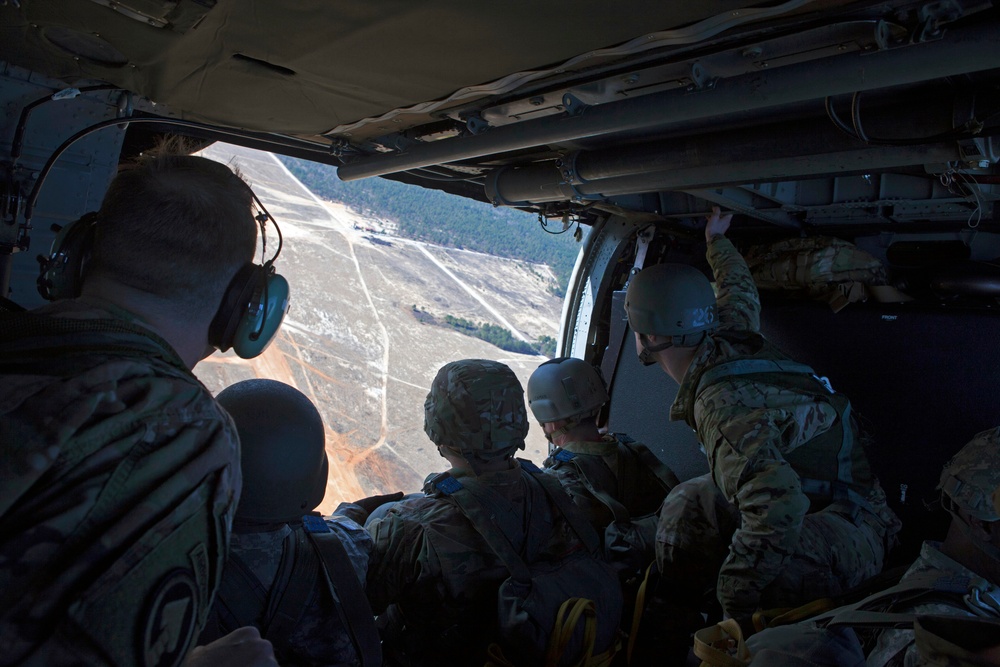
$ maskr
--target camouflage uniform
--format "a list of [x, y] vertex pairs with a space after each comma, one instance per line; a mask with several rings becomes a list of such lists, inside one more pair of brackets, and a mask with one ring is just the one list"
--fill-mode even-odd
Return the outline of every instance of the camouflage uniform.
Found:
[[[497, 639], [497, 595], [500, 585], [511, 573], [461, 510], [447, 498], [434, 495], [433, 485], [427, 484], [425, 497], [406, 499], [394, 504], [383, 517], [367, 525], [375, 543], [368, 571], [367, 593], [383, 631], [383, 649], [387, 664], [424, 665], [483, 665], [488, 645]], [[521, 551], [526, 539], [525, 526], [541, 517], [552, 526], [548, 542], [540, 547], [541, 559], [557, 559], [583, 546], [564, 519], [553, 508], [544, 494], [531, 492], [533, 485], [511, 456], [522, 445], [528, 426], [521, 390], [509, 369], [493, 361], [467, 360], [446, 365], [437, 376], [425, 404], [425, 430], [437, 446], [459, 453], [478, 471], [484, 463], [508, 460], [506, 469], [476, 473], [453, 469], [448, 472], [458, 481], [472, 477], [492, 493], [485, 501], [507, 535], [521, 533], [524, 537], [514, 548]], [[484, 378], [479, 394], [471, 394], [461, 375]], [[495, 377], [495, 385], [482, 390]]]
[[[267, 634], [281, 665], [313, 665], [360, 665], [360, 659], [347, 629], [326, 586], [318, 583], [309, 596], [302, 614], [290, 635], [277, 637]], [[284, 543], [293, 533], [293, 528], [286, 524], [276, 529], [258, 532], [233, 532], [231, 538], [231, 558], [237, 558], [253, 573], [266, 597], [280, 599], [283, 591], [276, 589], [276, 579], [285, 552]], [[346, 550], [358, 578], [363, 586], [366, 578], [372, 541], [367, 531], [352, 519], [336, 514], [325, 518], [326, 522]], [[225, 608], [226, 601], [221, 590], [215, 608]], [[268, 624], [259, 622], [253, 624], [266, 630]], [[233, 576], [228, 568], [223, 577]], [[236, 628], [226, 628], [221, 634]]]
[[[483, 664], [487, 645], [495, 640], [498, 587], [511, 574], [461, 511], [445, 498], [429, 496], [398, 502], [383, 519], [374, 521], [368, 527], [374, 539], [373, 557], [369, 567], [367, 590], [374, 612], [379, 615], [393, 605], [385, 619], [384, 649], [387, 657], [401, 652], [409, 655], [413, 664], [435, 664], [436, 660], [452, 660], [461, 665]], [[512, 460], [510, 469], [476, 476], [478, 482], [487, 486], [502, 499], [502, 520], [526, 523], [528, 511], [544, 513], [547, 522], [554, 522], [553, 538], [542, 551], [542, 558], [557, 559], [581, 545], [562, 517], [555, 516], [551, 506], [526, 507], [525, 473]], [[450, 474], [460, 482], [467, 475], [452, 469]]]
[[[944, 468], [939, 488], [943, 491], [943, 502], [949, 502], [983, 521], [1000, 521], [1000, 511], [993, 507], [990, 491], [1000, 489], [1000, 427], [978, 433]], [[893, 607], [892, 612], [967, 616], [1000, 619], [1000, 582], [988, 581], [942, 553], [937, 543], [925, 542], [919, 557], [907, 571], [902, 581], [928, 572], [939, 573], [957, 581], [967, 580], [975, 583], [982, 603], [977, 604], [960, 595], [943, 596], [920, 604]], [[898, 664], [894, 659], [901, 655], [906, 666], [926, 664], [915, 643], [913, 630], [888, 630], [880, 634], [876, 647], [869, 656], [867, 664], [871, 667]], [[993, 547], [994, 561], [1000, 554], [995, 545], [978, 545], [979, 550]], [[964, 521], [957, 516], [952, 519], [954, 527], [964, 528]]]
[[[791, 361], [759, 334], [759, 298], [747, 265], [728, 239], [716, 235], [708, 245], [708, 259], [717, 279], [719, 329], [704, 337], [682, 382], [669, 415], [694, 427], [707, 455], [711, 473], [677, 486], [663, 503], [657, 537], [657, 559], [665, 585], [687, 590], [709, 586], [715, 578], [717, 596], [727, 614], [745, 616], [760, 606], [793, 606], [817, 597], [840, 593], [881, 571], [887, 541], [898, 529], [898, 520], [888, 507], [860, 446], [855, 444], [847, 461], [842, 460], [843, 451], [821, 438], [836, 429], [857, 441], [854, 423], [841, 430], [832, 395], [817, 381], [810, 392], [774, 373], [766, 375], [729, 375], [699, 388], [704, 373], [719, 364], [738, 359]], [[807, 495], [802, 486], [805, 481], [843, 484], [856, 502], [831, 502], [830, 496]]]
[[[55, 303], [27, 314], [3, 316], [0, 349], [0, 442], [2, 446], [0, 496], [0, 663], [170, 665], [182, 659], [205, 620], [227, 554], [229, 527], [240, 489], [237, 436], [233, 423], [165, 341], [138, 326], [130, 326], [131, 317], [123, 311], [82, 299]], [[30, 332], [24, 328], [40, 322], [52, 322]], [[60, 334], [52, 328], [60, 323], [68, 328]]]
[[[973, 572], [947, 556], [939, 550], [940, 544], [926, 541], [922, 546], [920, 555], [903, 576], [901, 583], [927, 572], [948, 576], [956, 581], [965, 579], [978, 580], [982, 595], [991, 597], [1000, 605], [1000, 586], [992, 582], [987, 582]], [[868, 657], [867, 662], [868, 667], [882, 667], [888, 665], [904, 665], [908, 667], [925, 664], [916, 648], [913, 629], [900, 630], [886, 630], [881, 633], [875, 647]], [[1000, 607], [991, 610], [988, 606], [970, 606], [963, 602], [960, 595], [936, 597], [929, 601], [911, 605], [896, 605], [890, 610], [894, 613], [914, 613], [924, 615], [951, 615], [1000, 619]]]
[[[666, 495], [664, 485], [641, 460], [635, 449], [635, 443], [626, 437], [620, 439], [614, 435], [605, 435], [600, 442], [568, 442], [556, 449], [544, 462], [544, 471], [555, 476], [576, 506], [580, 508], [600, 535], [614, 519], [611, 510], [588, 489], [588, 482], [598, 491], [606, 493], [623, 505], [632, 517], [640, 517], [657, 511]], [[596, 479], [584, 480], [583, 474], [573, 461], [586, 457], [594, 464], [588, 468], [600, 470], [602, 474]], [[570, 460], [562, 460], [558, 457], [561, 450], [576, 455]]]

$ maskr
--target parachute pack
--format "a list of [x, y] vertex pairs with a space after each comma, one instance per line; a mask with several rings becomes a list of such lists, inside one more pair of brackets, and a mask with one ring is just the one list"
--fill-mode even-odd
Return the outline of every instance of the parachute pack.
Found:
[[[551, 499], [557, 513], [563, 515], [586, 548], [574, 550], [558, 560], [541, 560], [529, 544], [523, 559], [510, 539], [479, 498], [490, 493], [489, 488], [471, 479], [458, 480], [444, 472], [431, 480], [431, 486], [455, 503], [509, 570], [511, 576], [500, 585], [497, 601], [499, 643], [490, 646], [486, 665], [493, 667], [519, 666], [604, 667], [610, 665], [621, 644], [619, 629], [623, 599], [617, 576], [613, 569], [598, 557], [599, 541], [597, 534], [566, 497], [558, 483], [529, 461], [519, 460], [527, 484], [544, 492], [537, 495]], [[536, 537], [551, 530], [537, 511], [529, 517], [528, 534]], [[539, 548], [548, 540], [539, 540], [535, 546]]]
[[[631, 573], [641, 573], [649, 564], [654, 556], [656, 530], [658, 523], [658, 511], [642, 516], [632, 516], [625, 506], [604, 489], [613, 489], [618, 484], [609, 468], [593, 457], [579, 456], [566, 450], [559, 450], [553, 457], [554, 465], [569, 465], [575, 467], [585, 488], [599, 501], [609, 509], [615, 519], [605, 528], [604, 541], [604, 558], [615, 567]], [[626, 470], [632, 471], [626, 478], [635, 479], [637, 467], [647, 468], [656, 476], [663, 488], [664, 496], [679, 483], [678, 477], [644, 445], [623, 434], [613, 434], [617, 442], [619, 462], [626, 464]]]
[[774, 243], [753, 247], [744, 256], [759, 290], [780, 290], [798, 294], [828, 303], [835, 313], [850, 304], [872, 298], [881, 302], [898, 302], [910, 299], [888, 284], [886, 269], [880, 260], [849, 242], [835, 237], [818, 236], [786, 239]]

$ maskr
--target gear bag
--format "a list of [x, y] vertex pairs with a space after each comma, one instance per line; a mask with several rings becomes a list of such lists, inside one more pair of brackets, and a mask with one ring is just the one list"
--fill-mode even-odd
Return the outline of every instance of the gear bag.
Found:
[[910, 300], [888, 284], [886, 270], [880, 260], [851, 243], [838, 238], [821, 236], [785, 239], [771, 244], [753, 247], [744, 256], [759, 290], [785, 290], [828, 303], [834, 312], [838, 312], [850, 303], [865, 301], [870, 297], [883, 303]]
[[[617, 576], [610, 566], [598, 558], [599, 539], [595, 531], [578, 512], [557, 482], [528, 461], [518, 459], [526, 485], [540, 488], [552, 502], [555, 511], [567, 520], [587, 549], [572, 551], [559, 560], [539, 560], [538, 553], [548, 540], [550, 529], [538, 511], [531, 513], [525, 539], [511, 539], [480, 499], [492, 493], [489, 488], [473, 479], [458, 480], [444, 472], [431, 480], [431, 486], [453, 502], [469, 520], [512, 575], [499, 587], [497, 601], [499, 644], [490, 645], [487, 666], [604, 667], [610, 665], [621, 644], [619, 629], [623, 600]], [[513, 545], [524, 542], [523, 558]]]
[[320, 585], [325, 587], [332, 598], [344, 629], [348, 633], [363, 667], [382, 664], [381, 648], [373, 614], [350, 558], [339, 539], [320, 516], [304, 515], [302, 526], [294, 528], [284, 541], [282, 555], [274, 581], [269, 591], [236, 553], [231, 554], [208, 625], [199, 639], [200, 645], [212, 641], [240, 627], [252, 625], [259, 629], [261, 636], [273, 642], [280, 658], [282, 645], [296, 628], [305, 611], [310, 598]]
[[[655, 554], [655, 539], [658, 522], [658, 510], [646, 515], [633, 517], [623, 503], [603, 489], [618, 488], [620, 498], [628, 493], [628, 479], [615, 479], [608, 468], [600, 461], [588, 456], [583, 456], [561, 449], [552, 458], [558, 463], [574, 466], [580, 475], [580, 481], [590, 493], [610, 510], [615, 519], [605, 528], [603, 544], [605, 559], [618, 569], [631, 574], [641, 572], [652, 560]], [[633, 469], [639, 466], [646, 467], [656, 476], [663, 488], [664, 496], [679, 483], [678, 477], [644, 445], [622, 434], [613, 434], [618, 442], [618, 454], [620, 465], [626, 463]]]
[[[1000, 601], [991, 596], [992, 586], [983, 578], [947, 572], [926, 571], [912, 575], [895, 585], [848, 604], [829, 609], [834, 599], [815, 600], [796, 609], [784, 610], [769, 621], [766, 631], [759, 632], [744, 643], [740, 625], [725, 621], [696, 633], [695, 654], [701, 658], [703, 667], [734, 667], [782, 665], [864, 665], [864, 655], [857, 637], [847, 629], [914, 629], [917, 647], [930, 664], [978, 664], [957, 662], [936, 662], [930, 658], [967, 658], [971, 649], [992, 645], [980, 633], [1000, 630]], [[914, 605], [941, 602], [966, 610], [974, 617], [930, 615], [894, 612], [900, 604], [911, 609]], [[977, 624], [972, 634], [960, 627], [964, 623]], [[942, 641], [941, 634], [950, 634], [952, 638]], [[849, 593], [839, 599], [854, 597]], [[928, 628], [942, 631], [928, 633]]]

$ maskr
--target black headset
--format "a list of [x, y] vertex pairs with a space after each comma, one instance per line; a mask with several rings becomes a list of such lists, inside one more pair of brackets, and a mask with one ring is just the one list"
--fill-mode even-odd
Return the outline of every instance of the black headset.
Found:
[[[263, 247], [262, 254], [266, 252], [266, 221], [271, 220], [278, 234], [279, 243], [274, 255], [262, 264], [246, 263], [234, 276], [209, 327], [209, 342], [223, 352], [232, 348], [240, 358], [248, 359], [260, 355], [273, 340], [289, 308], [289, 286], [287, 280], [275, 271], [274, 262], [280, 253], [283, 241], [280, 228], [251, 189], [252, 199], [259, 211], [254, 217], [260, 228]], [[37, 256], [41, 267], [36, 285], [42, 297], [51, 301], [80, 296], [83, 272], [90, 254], [99, 217], [98, 212], [89, 212], [79, 219], [62, 227], [52, 226], [57, 233], [48, 256]]]
[[36, 283], [40, 296], [50, 301], [79, 296], [82, 276], [85, 264], [90, 255], [98, 212], [89, 212], [77, 220], [62, 226], [53, 224], [51, 228], [57, 234], [51, 245], [49, 256], [38, 255], [37, 260], [41, 266]]

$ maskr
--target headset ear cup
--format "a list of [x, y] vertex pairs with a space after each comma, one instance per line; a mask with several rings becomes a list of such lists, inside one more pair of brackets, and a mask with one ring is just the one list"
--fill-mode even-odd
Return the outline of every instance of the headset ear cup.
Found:
[[209, 328], [209, 343], [224, 352], [232, 347], [234, 337], [242, 316], [246, 314], [255, 285], [260, 283], [261, 278], [257, 273], [264, 268], [252, 263], [246, 263], [236, 274], [228, 286], [218, 310]]
[[48, 257], [39, 256], [40, 269], [36, 284], [41, 297], [51, 301], [77, 297], [81, 293], [83, 269], [92, 249], [97, 220], [98, 212], [89, 212], [77, 220], [69, 223], [60, 229], [52, 243]]
[[275, 338], [289, 307], [289, 285], [284, 277], [276, 273], [270, 264], [266, 264], [262, 267], [258, 267], [263, 276], [258, 283], [252, 299], [239, 322], [232, 341], [232, 346], [237, 355], [245, 359], [254, 358], [263, 352]]

